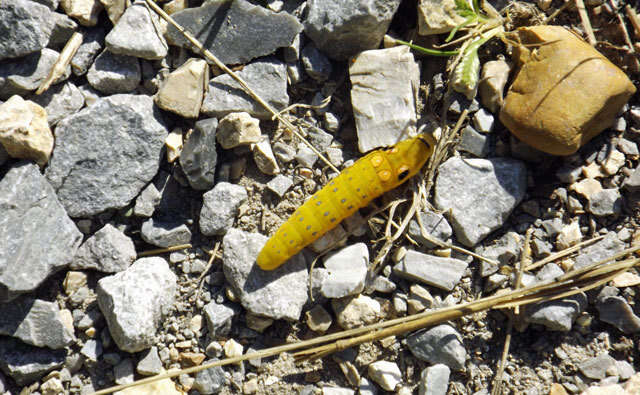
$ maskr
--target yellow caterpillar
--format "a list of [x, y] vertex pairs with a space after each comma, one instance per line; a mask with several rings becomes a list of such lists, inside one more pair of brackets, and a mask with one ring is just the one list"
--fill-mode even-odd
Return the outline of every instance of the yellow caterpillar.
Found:
[[305, 247], [339, 224], [343, 219], [348, 217], [360, 208], [366, 206], [373, 199], [403, 183], [418, 172], [433, 152], [435, 141], [430, 135], [422, 134], [414, 138], [402, 141], [391, 147], [371, 152], [343, 171], [328, 184], [315, 194], [300, 207], [293, 214], [276, 232], [267, 242], [255, 260], [262, 270], [274, 270]]

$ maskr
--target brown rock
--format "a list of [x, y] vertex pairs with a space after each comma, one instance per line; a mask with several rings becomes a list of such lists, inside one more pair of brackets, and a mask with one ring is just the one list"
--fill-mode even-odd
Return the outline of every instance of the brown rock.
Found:
[[25, 101], [19, 95], [15, 95], [0, 106], [0, 142], [11, 157], [25, 159], [32, 159], [41, 166], [45, 165], [49, 160], [54, 144], [54, 138], [47, 121], [47, 115], [45, 109], [32, 101]]
[[583, 145], [613, 123], [616, 114], [635, 92], [635, 87], [623, 72], [588, 44], [564, 28], [557, 26], [535, 26], [517, 29], [513, 39], [524, 44], [514, 49], [514, 58], [520, 66], [517, 76], [510, 88], [499, 116], [502, 123], [521, 140], [541, 151], [556, 155], [569, 155], [575, 152]]

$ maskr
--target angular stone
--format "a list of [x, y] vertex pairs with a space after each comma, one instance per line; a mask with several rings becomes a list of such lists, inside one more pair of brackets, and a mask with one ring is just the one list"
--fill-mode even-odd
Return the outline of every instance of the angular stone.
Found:
[[141, 229], [141, 236], [144, 241], [150, 244], [163, 248], [190, 243], [191, 239], [191, 232], [185, 224], [179, 224], [171, 222], [163, 222], [157, 221], [152, 218], [143, 223]]
[[141, 68], [139, 60], [135, 57], [113, 54], [106, 50], [97, 57], [87, 73], [87, 79], [90, 85], [95, 89], [103, 93], [108, 94], [125, 93], [133, 91], [140, 84], [141, 78]]
[[63, 321], [60, 309], [56, 303], [28, 297], [23, 297], [8, 303], [0, 304], [0, 316], [4, 318], [0, 322], [0, 334], [15, 337], [26, 343], [39, 347], [47, 347], [51, 349], [61, 349], [72, 344], [75, 338], [72, 328], [68, 328]]
[[339, 299], [332, 299], [331, 304], [336, 316], [336, 320], [339, 326], [346, 330], [375, 323], [381, 316], [381, 307], [379, 302], [372, 298], [364, 295], [357, 295]]
[[481, 109], [476, 112], [473, 116], [473, 122], [476, 130], [482, 133], [488, 133], [492, 131], [494, 123], [494, 119], [493, 115], [489, 113], [485, 110], [481, 108]]
[[180, 164], [184, 172], [191, 187], [198, 190], [208, 190], [214, 186], [215, 176], [215, 170], [217, 162], [216, 139], [216, 131], [218, 126], [218, 122], [216, 118], [209, 118], [197, 121], [193, 129], [188, 132], [184, 144], [180, 159]]
[[232, 320], [235, 315], [239, 313], [238, 309], [226, 304], [219, 304], [215, 302], [211, 302], [204, 306], [203, 310], [206, 318], [210, 338], [213, 339], [228, 335], [232, 326]]
[[36, 103], [23, 100], [20, 96], [14, 95], [7, 102], [0, 104], [0, 142], [11, 157], [25, 159], [32, 159], [42, 167], [49, 161], [54, 145], [54, 138], [48, 124], [46, 111]]
[[56, 128], [56, 145], [53, 157], [46, 171], [47, 178], [57, 191], [58, 197], [66, 208], [72, 217], [89, 216], [111, 208], [120, 208], [126, 206], [154, 176], [158, 170], [160, 155], [167, 132], [158, 109], [154, 107], [151, 97], [122, 94], [99, 99], [96, 103], [61, 121]]
[[364, 288], [364, 283], [366, 279], [369, 254], [366, 244], [362, 243], [357, 243], [342, 249], [330, 255], [325, 259], [324, 264], [328, 272], [328, 276], [322, 284], [321, 291], [324, 296], [328, 298], [341, 298], [347, 296], [359, 294]]
[[482, 104], [494, 114], [498, 113], [503, 104], [503, 96], [504, 88], [508, 80], [510, 68], [507, 62], [503, 60], [488, 61], [483, 65], [481, 77], [478, 88]]
[[485, 135], [479, 133], [474, 129], [470, 126], [466, 126], [462, 132], [460, 143], [459, 143], [457, 148], [458, 150], [470, 153], [478, 157], [486, 157], [489, 153], [489, 138]]
[[176, 277], [164, 259], [159, 257], [140, 258], [125, 271], [103, 278], [98, 282], [97, 293], [99, 307], [106, 319], [111, 336], [120, 349], [131, 353], [141, 351], [152, 346], [154, 342], [154, 336], [162, 318], [166, 315], [173, 304], [176, 291]]
[[624, 72], [619, 69], [590, 45], [561, 26], [544, 26], [521, 27], [515, 32], [522, 45], [515, 48], [514, 56], [522, 66], [509, 90], [499, 118], [507, 128], [521, 140], [542, 151], [556, 155], [570, 155], [606, 128], [612, 125], [617, 113], [634, 93], [636, 89]]
[[483, 239], [489, 234], [500, 227], [524, 196], [526, 188], [526, 168], [523, 162], [515, 160], [502, 158], [482, 159], [462, 159], [458, 157], [453, 157], [440, 166], [435, 188], [435, 204], [437, 209], [444, 211], [451, 209], [450, 221], [459, 242], [469, 247], [473, 246]]
[[640, 317], [634, 314], [633, 310], [622, 296], [607, 296], [601, 298], [599, 297], [596, 306], [598, 310], [600, 320], [608, 323], [614, 326], [622, 332], [628, 334], [640, 332]]
[[197, 118], [199, 114], [204, 96], [204, 91], [209, 78], [209, 69], [207, 63], [201, 59], [191, 58], [178, 68], [167, 76], [165, 82], [154, 97], [155, 103], [161, 108], [179, 115], [186, 118]]
[[[212, 0], [207, 2], [201, 7], [188, 9], [174, 13], [172, 16], [178, 23], [189, 31], [196, 32], [196, 37], [200, 42], [205, 43], [205, 47], [219, 58], [224, 64], [233, 64], [246, 63], [255, 58], [273, 53], [277, 48], [289, 46], [294, 39], [302, 30], [302, 26], [295, 17], [285, 12], [275, 13], [263, 7], [252, 4], [245, 0]], [[169, 26], [167, 35], [171, 44], [181, 46], [189, 46], [186, 40], [173, 26]]]
[[106, 35], [104, 28], [98, 26], [94, 28], [82, 30], [83, 36], [83, 41], [71, 61], [72, 70], [74, 74], [79, 76], [86, 74], [93, 63], [97, 55], [101, 53], [104, 47], [105, 33]]
[[283, 197], [284, 195], [293, 184], [293, 181], [289, 177], [282, 175], [278, 175], [271, 180], [266, 184], [268, 189], [272, 191], [278, 195], [278, 196]]
[[143, 3], [135, 3], [126, 9], [113, 28], [106, 37], [105, 42], [109, 51], [115, 54], [131, 56], [151, 60], [161, 59], [165, 57], [168, 50], [168, 46], [162, 34], [157, 28], [160, 24], [160, 20], [152, 10]]
[[378, 48], [388, 28], [392, 18], [400, 4], [400, 0], [345, 0], [338, 2], [328, 2], [324, 0], [310, 0], [307, 4], [307, 16], [304, 22], [305, 33], [315, 44], [321, 50], [329, 57], [338, 60], [345, 60], [354, 55], [365, 50]]
[[261, 172], [265, 174], [271, 175], [275, 175], [279, 173], [280, 169], [274, 156], [268, 136], [263, 136], [260, 142], [256, 143], [252, 148], [254, 161], [256, 165]]
[[376, 361], [368, 365], [368, 374], [369, 378], [378, 384], [384, 391], [394, 391], [397, 385], [403, 381], [402, 373], [396, 363], [388, 361]]
[[455, 0], [420, 0], [418, 4], [418, 34], [423, 35], [431, 35], [449, 32], [463, 23], [466, 19], [458, 13]]
[[[448, 242], [452, 235], [452, 231], [451, 227], [443, 215], [427, 210], [423, 210], [418, 213], [423, 227], [427, 236], [431, 236], [443, 242]], [[422, 230], [419, 222], [414, 218], [409, 224], [408, 232], [411, 237], [426, 248], [435, 248], [437, 245], [433, 243], [426, 237], [422, 235]]]
[[[301, 60], [307, 74], [313, 79], [321, 83], [329, 79], [330, 76], [333, 69], [332, 65], [328, 58], [322, 53], [311, 43], [306, 45], [302, 51], [302, 56]], [[317, 103], [311, 103], [315, 105]]]
[[261, 271], [255, 264], [256, 257], [268, 238], [259, 234], [249, 233], [233, 228], [227, 232], [223, 240], [223, 266], [225, 277], [245, 309], [255, 314], [275, 319], [286, 319], [292, 321], [298, 320], [303, 307], [307, 300], [307, 286], [308, 276], [304, 259], [301, 254], [296, 255], [285, 264], [272, 271]]
[[[196, 374], [192, 389], [196, 390], [201, 394], [216, 394], [221, 391], [228, 382], [224, 370], [219, 366], [200, 371]], [[208, 360], [205, 364], [209, 362]]]
[[162, 196], [161, 194], [153, 183], [150, 183], [147, 187], [143, 189], [139, 196], [137, 197], [136, 202], [134, 208], [134, 215], [141, 217], [150, 217], [152, 216], [156, 206], [160, 203]]
[[136, 370], [139, 374], [147, 376], [159, 374], [164, 371], [162, 363], [158, 355], [158, 351], [156, 346], [152, 346], [151, 348], [143, 353], [137, 366]]
[[203, 206], [200, 215], [200, 229], [203, 234], [208, 236], [225, 234], [233, 225], [239, 206], [247, 200], [248, 196], [246, 190], [243, 186], [220, 182], [214, 188], [203, 195]]
[[103, 228], [98, 231], [81, 245], [69, 267], [74, 270], [83, 269], [91, 269], [108, 273], [115, 273], [125, 270], [133, 263], [136, 258], [136, 253], [134, 243], [130, 238], [110, 224], [106, 224]]
[[352, 85], [351, 97], [358, 138], [358, 149], [363, 153], [375, 148], [392, 145], [403, 139], [408, 131], [415, 130], [416, 121], [415, 104], [416, 93], [419, 85], [419, 68], [407, 46], [399, 46], [394, 48], [366, 51], [361, 53], [350, 63], [349, 72]]
[[61, 120], [66, 117], [73, 114], [78, 111], [83, 107], [85, 102], [84, 97], [79, 89], [71, 82], [54, 85], [42, 94], [31, 96], [30, 100], [40, 105], [45, 109], [49, 126], [53, 127]]
[[410, 280], [419, 281], [446, 290], [452, 290], [460, 280], [465, 270], [468, 266], [466, 262], [452, 258], [445, 258], [424, 254], [413, 250], [409, 250], [402, 261], [394, 266], [394, 273], [399, 276]]
[[581, 249], [578, 255], [575, 259], [574, 269], [580, 269], [594, 263], [610, 257], [625, 249], [625, 243], [618, 239], [616, 232], [609, 232], [603, 239], [592, 245]]
[[622, 196], [617, 188], [611, 188], [609, 189], [604, 189], [593, 194], [590, 198], [587, 207], [588, 212], [598, 217], [621, 214], [622, 209]]
[[587, 302], [586, 295], [581, 293], [559, 300], [540, 303], [531, 306], [527, 306], [526, 320], [531, 323], [545, 325], [549, 330], [566, 332], [571, 331], [572, 323], [587, 306]]
[[323, 333], [328, 330], [332, 323], [332, 319], [330, 314], [320, 305], [317, 305], [310, 310], [306, 312], [306, 322], [310, 329], [314, 331], [319, 333]]
[[[19, 95], [24, 96], [37, 89], [42, 82], [48, 75], [60, 53], [45, 47], [41, 51], [33, 53], [23, 58], [6, 63], [0, 70], [0, 99], [5, 100], [14, 95]], [[63, 74], [54, 80], [55, 84], [67, 79], [70, 75], [71, 69], [67, 68]]]
[[407, 338], [407, 344], [413, 355], [420, 359], [433, 364], [443, 363], [453, 370], [458, 371], [463, 370], [467, 355], [459, 334], [454, 328], [446, 324], [442, 324], [424, 331], [418, 332], [411, 335]]
[[[213, 78], [209, 83], [208, 90], [201, 108], [202, 112], [210, 116], [220, 118], [232, 112], [245, 112], [260, 119], [270, 119], [272, 115], [245, 92], [236, 81], [226, 74]], [[289, 97], [287, 93], [287, 77], [285, 64], [274, 58], [265, 58], [246, 65], [242, 70], [237, 73], [261, 98], [277, 111], [281, 110], [289, 105]]]
[[220, 120], [217, 132], [217, 140], [224, 149], [231, 149], [243, 145], [247, 145], [259, 142], [262, 137], [259, 125], [259, 120], [253, 117], [249, 114], [245, 112], [231, 113]]
[[98, 15], [103, 8], [102, 3], [98, 0], [61, 0], [60, 5], [67, 15], [78, 20], [79, 23], [85, 26], [95, 26], [98, 21]]
[[441, 364], [436, 364], [423, 370], [421, 374], [421, 378], [418, 389], [418, 395], [446, 395], [448, 386], [449, 385], [450, 369], [447, 365]]
[[[52, 187], [41, 174], [36, 165], [22, 162], [12, 166], [0, 181], [0, 206], [2, 213], [0, 217], [0, 268], [0, 302], [8, 302], [19, 294], [35, 290], [48, 276], [64, 268], [72, 259], [82, 240], [82, 235], [68, 216], [58, 200]], [[46, 254], [41, 253], [46, 250]]]
[[20, 386], [24, 386], [32, 383], [51, 371], [62, 367], [65, 361], [66, 350], [50, 350], [27, 345], [14, 339], [8, 338], [0, 338], [0, 368], [6, 375], [10, 377]]
[[52, 10], [45, 6], [26, 0], [12, 0], [0, 2], [0, 38], [0, 60], [11, 58], [16, 58], [24, 56], [40, 50], [46, 47], [52, 33], [53, 25], [47, 22], [52, 18]]
[[587, 359], [579, 364], [578, 368], [583, 375], [591, 379], [598, 380], [604, 379], [607, 375], [607, 370], [616, 365], [616, 360], [607, 353], [604, 353], [594, 357]]

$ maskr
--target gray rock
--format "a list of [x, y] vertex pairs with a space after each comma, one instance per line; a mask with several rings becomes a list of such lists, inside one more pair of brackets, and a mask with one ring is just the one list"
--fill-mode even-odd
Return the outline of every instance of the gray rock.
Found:
[[104, 317], [98, 308], [91, 308], [86, 312], [74, 326], [81, 330], [85, 330], [91, 327], [94, 327], [100, 323], [101, 323]]
[[318, 156], [315, 152], [305, 145], [301, 145], [298, 149], [295, 159], [301, 165], [308, 168], [312, 168], [314, 164], [318, 160]]
[[586, 308], [587, 303], [586, 295], [580, 293], [564, 299], [540, 303], [527, 307], [526, 320], [531, 323], [543, 325], [550, 330], [567, 332], [571, 330], [572, 324], [579, 314]]
[[310, 127], [307, 132], [308, 132], [307, 137], [309, 141], [318, 151], [323, 152], [330, 146], [333, 141], [333, 136], [330, 134], [325, 132], [321, 129], [316, 127]]
[[151, 348], [143, 353], [137, 366], [136, 371], [140, 374], [146, 376], [154, 375], [162, 373], [164, 371], [163, 367], [162, 362], [159, 357], [157, 347], [153, 345]]
[[[254, 5], [245, 0], [212, 0], [205, 3], [202, 7], [188, 9], [174, 13], [172, 17], [182, 26], [191, 32], [196, 32], [196, 38], [222, 62], [226, 64], [233, 64], [246, 63], [255, 58], [273, 53], [277, 48], [289, 46], [297, 35], [302, 31], [302, 26], [295, 17], [285, 12], [275, 13], [263, 7]], [[173, 26], [169, 26], [167, 33], [168, 40], [171, 44], [185, 47], [190, 46], [185, 39]]]
[[400, 0], [348, 0], [337, 2], [329, 2], [322, 0], [309, 0], [307, 4], [308, 12], [304, 22], [305, 34], [313, 40], [316, 46], [332, 58], [338, 60], [345, 60], [361, 51], [378, 48], [400, 3]]
[[496, 240], [488, 245], [478, 247], [475, 252], [485, 257], [499, 262], [504, 265], [512, 263], [517, 258], [520, 256], [521, 250], [522, 240], [521, 236], [514, 232], [508, 232]]
[[74, 342], [75, 338], [73, 332], [66, 327], [61, 318], [60, 310], [57, 303], [36, 299], [29, 297], [23, 297], [15, 300], [9, 303], [0, 304], [0, 317], [3, 317], [0, 323], [0, 335], [5, 335], [15, 337], [26, 343], [39, 347], [47, 347], [53, 349], [60, 349], [70, 345]]
[[[215, 394], [221, 391], [228, 381], [223, 370], [219, 365], [215, 367], [203, 370], [197, 373], [192, 388], [200, 393], [204, 395]], [[212, 361], [205, 361], [204, 364], [205, 364]]]
[[225, 304], [219, 304], [215, 302], [211, 302], [204, 306], [203, 310], [207, 321], [207, 325], [209, 332], [209, 337], [212, 339], [228, 335], [231, 329], [233, 317], [239, 312], [238, 309], [233, 306]]
[[[443, 215], [427, 210], [423, 210], [417, 215], [419, 215], [426, 234], [444, 242], [449, 242], [452, 235], [452, 231], [451, 227]], [[436, 244], [430, 242], [427, 238], [422, 235], [422, 230], [419, 223], [416, 219], [412, 219], [409, 225], [408, 233], [412, 238], [426, 248], [435, 248]]]
[[625, 243], [619, 240], [615, 232], [609, 232], [604, 238], [595, 244], [581, 249], [575, 260], [574, 268], [579, 269], [612, 256], [621, 251], [625, 248]]
[[640, 165], [635, 168], [631, 175], [626, 178], [623, 184], [623, 189], [627, 192], [634, 195], [640, 193]]
[[237, 215], [240, 205], [246, 201], [248, 197], [246, 190], [243, 186], [232, 184], [225, 182], [219, 182], [214, 188], [203, 195], [203, 206], [200, 215], [199, 225], [202, 233], [208, 236], [225, 234], [232, 226]]
[[457, 147], [458, 150], [470, 153], [478, 157], [485, 158], [489, 153], [489, 149], [490, 149], [488, 136], [477, 132], [477, 131], [468, 125], [463, 130], [461, 135], [461, 139]]
[[396, 284], [390, 280], [386, 277], [382, 276], [376, 276], [373, 280], [370, 285], [366, 286], [369, 287], [375, 291], [383, 293], [390, 293], [396, 290]]
[[108, 50], [115, 54], [131, 56], [151, 60], [161, 59], [165, 57], [168, 50], [168, 46], [163, 36], [155, 27], [159, 25], [159, 18], [144, 3], [135, 3], [127, 8], [113, 28], [106, 37], [105, 42]]
[[125, 270], [133, 263], [136, 258], [136, 253], [133, 241], [127, 236], [109, 223], [84, 242], [80, 247], [69, 267], [74, 270], [83, 269], [91, 269], [108, 273], [115, 273]]
[[125, 93], [130, 92], [136, 89], [140, 83], [141, 79], [141, 68], [139, 60], [134, 57], [114, 54], [105, 49], [95, 60], [87, 72], [87, 79], [91, 87], [103, 93], [108, 94]]
[[296, 152], [295, 148], [281, 141], [277, 141], [273, 146], [273, 151], [275, 156], [282, 162], [287, 163], [291, 161], [295, 158]]
[[223, 240], [223, 266], [225, 277], [245, 309], [254, 314], [274, 319], [286, 319], [294, 322], [299, 319], [303, 307], [307, 300], [307, 287], [308, 275], [305, 262], [302, 254], [296, 255], [283, 265], [272, 271], [262, 271], [255, 263], [257, 255], [268, 239], [263, 235], [246, 232], [233, 228], [228, 231]]
[[281, 174], [275, 177], [266, 184], [268, 189], [276, 193], [279, 197], [283, 197], [284, 195], [289, 189], [293, 185], [293, 181], [288, 177]]
[[12, 338], [4, 337], [0, 339], [0, 368], [5, 374], [13, 379], [17, 385], [23, 386], [30, 384], [39, 379], [47, 373], [55, 369], [61, 368], [65, 362], [66, 350], [51, 350], [27, 345]]
[[599, 312], [599, 317], [601, 321], [606, 322], [614, 326], [622, 332], [627, 334], [640, 332], [640, 317], [634, 314], [633, 310], [622, 296], [604, 296], [598, 298], [596, 306]]
[[[226, 74], [214, 78], [210, 81], [206, 95], [201, 108], [201, 112], [210, 116], [220, 118], [232, 112], [246, 112], [259, 119], [270, 119], [272, 115], [245, 92], [236, 81]], [[277, 111], [289, 105], [289, 97], [287, 93], [287, 77], [285, 64], [274, 58], [266, 58], [249, 64], [236, 74], [244, 79], [250, 87], [272, 107]]]
[[450, 369], [446, 364], [437, 364], [427, 368], [422, 371], [418, 391], [419, 395], [446, 395], [449, 383]]
[[333, 69], [332, 65], [329, 59], [311, 43], [309, 43], [303, 48], [301, 61], [307, 74], [313, 79], [321, 83], [329, 79]]
[[537, 282], [542, 282], [551, 280], [556, 278], [564, 274], [564, 272], [560, 266], [554, 263], [548, 263], [539, 270], [536, 274], [536, 278]]
[[579, 180], [582, 174], [582, 166], [577, 164], [565, 163], [556, 171], [556, 177], [561, 181], [568, 184], [572, 184]]
[[130, 358], [126, 358], [117, 364], [113, 369], [115, 381], [116, 384], [128, 384], [134, 382], [134, 372], [133, 363]]
[[93, 105], [61, 121], [56, 128], [56, 145], [46, 173], [48, 180], [55, 188], [59, 198], [71, 216], [76, 217], [93, 215], [112, 208], [121, 208], [127, 205], [153, 177], [157, 172], [167, 130], [161, 122], [161, 116], [150, 97], [122, 94], [97, 100]]
[[73, 257], [82, 240], [82, 235], [68, 216], [57, 198], [54, 190], [41, 174], [37, 165], [20, 161], [12, 166], [0, 181], [0, 251], [0, 302], [7, 302], [22, 293], [33, 291], [50, 275], [66, 267]]
[[[48, 48], [45, 48], [40, 51], [29, 55], [23, 58], [4, 64], [0, 70], [0, 99], [5, 100], [16, 94], [24, 96], [38, 88], [41, 83], [48, 75], [51, 69], [58, 57], [59, 53]], [[58, 83], [66, 79], [70, 76], [71, 70], [68, 66], [63, 75], [55, 80], [54, 83]]]
[[358, 137], [358, 147], [361, 152], [366, 152], [375, 148], [392, 145], [405, 138], [408, 130], [415, 130], [416, 120], [415, 98], [419, 84], [420, 75], [418, 65], [408, 47], [404, 46], [392, 47], [394, 48], [366, 51], [361, 53], [350, 63], [349, 70], [350, 79], [352, 84], [351, 98]]
[[578, 364], [578, 368], [583, 375], [591, 379], [598, 380], [604, 379], [607, 375], [607, 370], [616, 365], [616, 360], [607, 353], [603, 353], [595, 357], [590, 358]]
[[492, 131], [494, 124], [495, 120], [493, 115], [482, 108], [473, 115], [473, 122], [475, 127], [479, 132], [484, 133], [488, 133]]
[[43, 107], [46, 111], [47, 115], [47, 119], [50, 127], [55, 126], [59, 121], [68, 116], [73, 114], [78, 111], [83, 107], [85, 102], [84, 97], [79, 89], [72, 82], [65, 82], [67, 83], [54, 85], [40, 95], [32, 95], [29, 99]]
[[[625, 155], [636, 156], [640, 155], [640, 152], [636, 143], [630, 140], [620, 137], [617, 141], [617, 146]], [[619, 132], [624, 132], [624, 128]], [[623, 120], [625, 118], [619, 118]]]
[[54, 12], [51, 14], [52, 18], [47, 22], [53, 25], [51, 36], [47, 45], [50, 48], [63, 48], [71, 37], [78, 29], [78, 24], [68, 16], [61, 13]]
[[634, 367], [629, 362], [625, 361], [616, 361], [616, 366], [620, 380], [627, 380], [629, 379], [636, 373]]
[[13, 0], [0, 3], [0, 38], [0, 60], [21, 57], [43, 49], [47, 44], [52, 33], [53, 25], [49, 23], [53, 13], [49, 7], [26, 0]]
[[147, 187], [143, 189], [139, 196], [136, 198], [136, 202], [134, 208], [134, 215], [141, 217], [151, 217], [156, 208], [160, 202], [162, 197], [160, 192], [152, 182]]
[[294, 63], [298, 60], [300, 55], [301, 39], [301, 35], [299, 34], [294, 37], [294, 38], [291, 44], [283, 48], [283, 54], [284, 60], [288, 63]]
[[468, 266], [466, 262], [452, 258], [445, 258], [424, 254], [410, 249], [406, 254], [402, 261], [394, 266], [394, 273], [399, 276], [410, 280], [419, 281], [438, 288], [451, 291], [460, 280], [465, 270]]
[[157, 221], [152, 218], [143, 223], [141, 229], [141, 236], [144, 241], [155, 246], [163, 248], [190, 243], [192, 234], [188, 227], [184, 224], [179, 224], [171, 222], [163, 222]]
[[188, 134], [179, 158], [181, 166], [191, 187], [197, 190], [208, 190], [214, 186], [215, 176], [215, 170], [217, 162], [216, 139], [216, 131], [219, 121], [215, 118], [209, 118], [197, 121], [193, 129]]
[[435, 204], [437, 209], [444, 211], [451, 209], [450, 221], [459, 242], [471, 248], [493, 231], [501, 227], [511, 212], [524, 196], [526, 188], [526, 169], [524, 163], [516, 160], [502, 158], [484, 159], [468, 159], [464, 160], [458, 157], [453, 157], [440, 166], [435, 186]]
[[103, 346], [101, 341], [93, 339], [88, 339], [85, 343], [79, 353], [92, 362], [96, 362], [103, 352]]
[[173, 304], [176, 291], [176, 277], [164, 259], [159, 257], [140, 258], [125, 271], [103, 278], [98, 282], [97, 293], [98, 304], [107, 322], [111, 336], [121, 350], [129, 352], [138, 352], [150, 347], [154, 344], [154, 336], [161, 319], [166, 315]]
[[543, 221], [540, 224], [547, 234], [548, 238], [554, 238], [560, 233], [564, 226], [562, 219], [558, 218], [555, 218]]
[[411, 335], [407, 338], [407, 344], [413, 355], [420, 359], [433, 364], [444, 364], [456, 371], [463, 370], [467, 355], [459, 334], [454, 328], [446, 324], [442, 324], [424, 331], [418, 332]]
[[452, 95], [451, 102], [450, 106], [448, 110], [455, 115], [460, 115], [466, 108], [469, 113], [474, 113], [480, 109], [480, 105], [476, 99], [469, 101], [464, 94], [454, 91]]
[[340, 298], [352, 295], [356, 295], [363, 291], [366, 278], [369, 259], [369, 252], [365, 243], [357, 243], [344, 248], [331, 254], [325, 259], [324, 264], [328, 272], [328, 276], [322, 284], [321, 293], [328, 298]]
[[105, 31], [101, 26], [97, 26], [90, 29], [82, 29], [83, 41], [73, 57], [71, 63], [73, 73], [78, 76], [85, 75], [98, 55], [104, 49]]
[[589, 197], [589, 201], [587, 207], [587, 211], [592, 214], [599, 217], [611, 215], [617, 215], [621, 213], [622, 207], [622, 198], [618, 188], [612, 188], [610, 189], [604, 189], [594, 193]]

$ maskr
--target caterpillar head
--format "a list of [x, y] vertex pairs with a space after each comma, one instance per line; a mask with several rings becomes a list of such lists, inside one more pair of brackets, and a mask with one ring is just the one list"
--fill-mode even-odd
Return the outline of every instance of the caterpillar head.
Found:
[[389, 182], [391, 188], [400, 185], [417, 173], [426, 162], [433, 152], [436, 141], [430, 134], [421, 134], [414, 138], [402, 141], [385, 151], [386, 158], [395, 170], [395, 175]]

